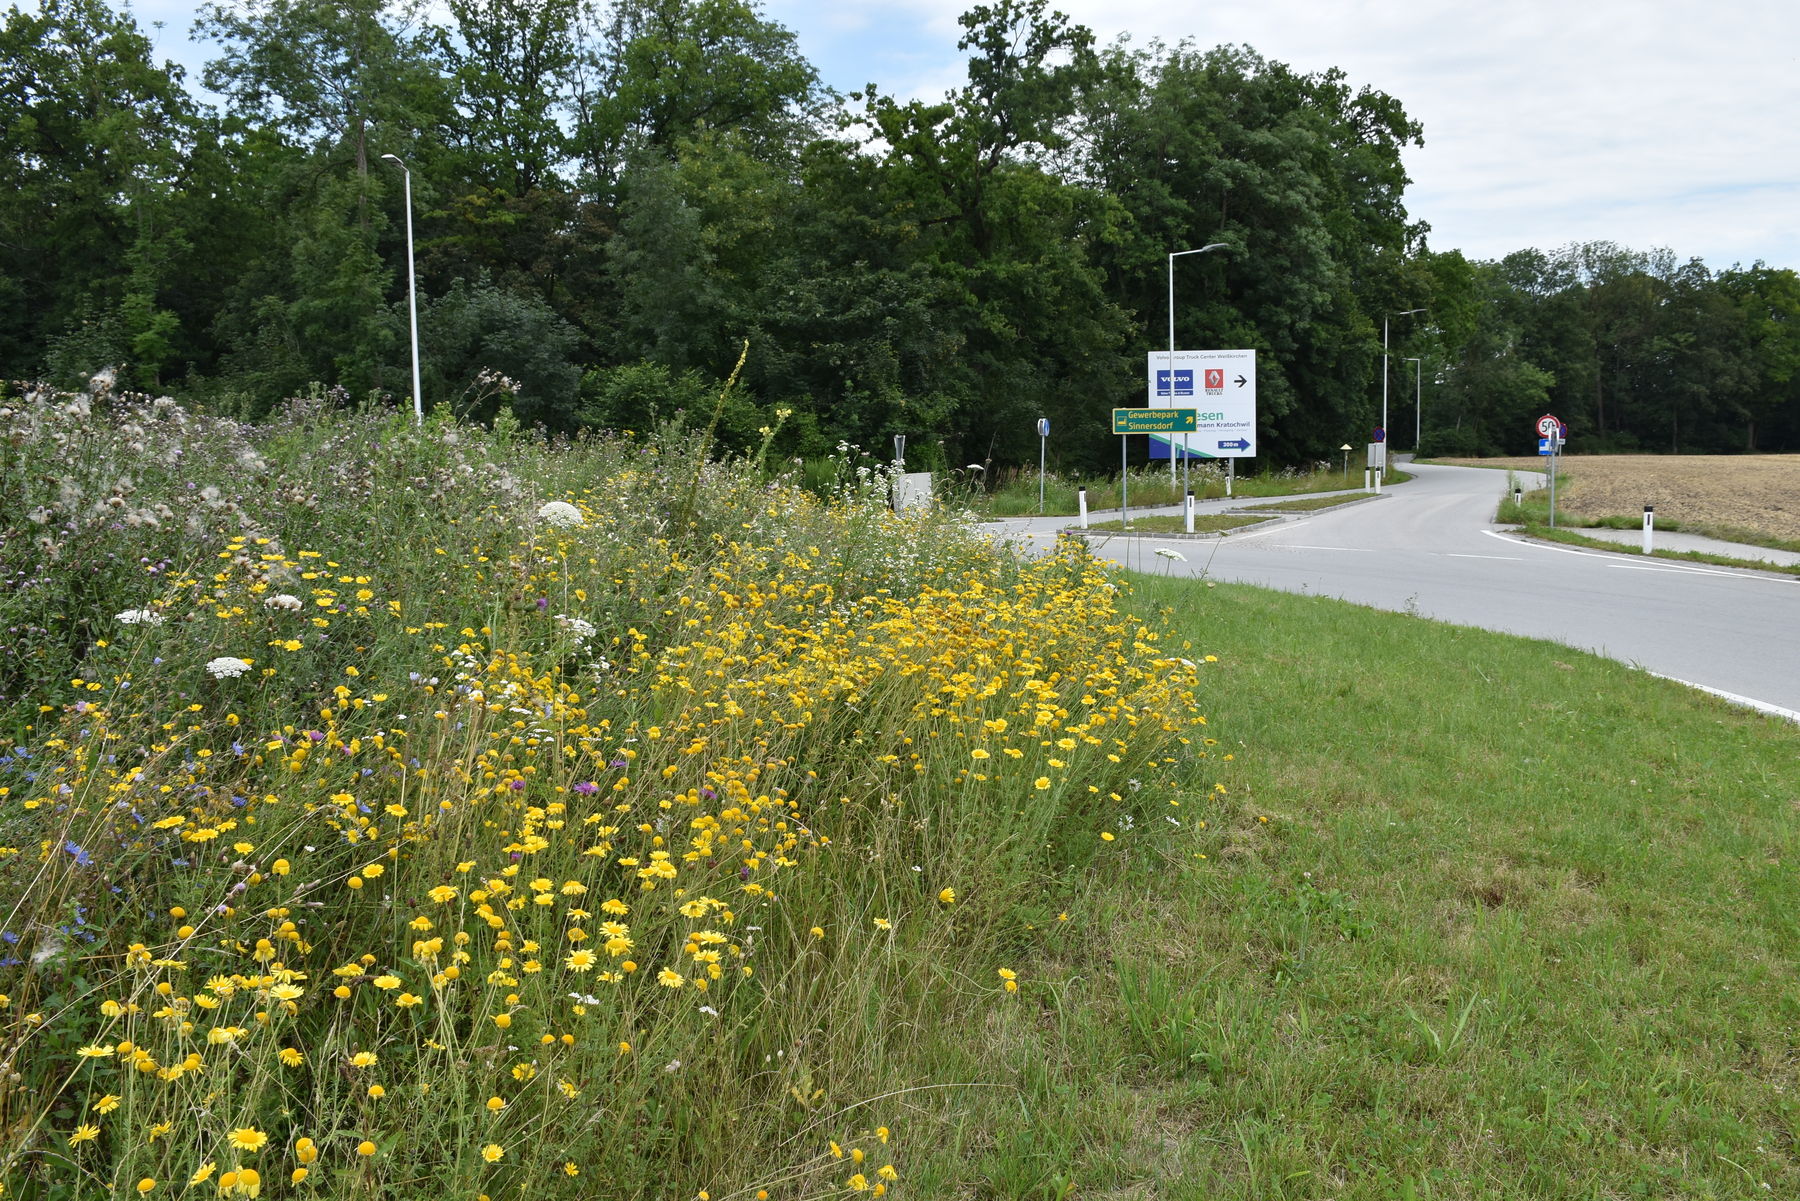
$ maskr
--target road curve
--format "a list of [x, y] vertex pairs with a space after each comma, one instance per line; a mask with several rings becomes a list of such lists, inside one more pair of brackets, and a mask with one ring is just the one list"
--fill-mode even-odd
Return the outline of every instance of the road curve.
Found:
[[[1215, 540], [1094, 539], [1097, 554], [1138, 570], [1246, 583], [1332, 597], [1459, 624], [1553, 640], [1599, 653], [1684, 682], [1800, 718], [1800, 578], [1753, 570], [1714, 567], [1552, 545], [1520, 538], [1491, 522], [1508, 477], [1490, 469], [1412, 465], [1414, 479], [1370, 501]], [[1185, 563], [1158, 557], [1158, 547], [1181, 553]]]

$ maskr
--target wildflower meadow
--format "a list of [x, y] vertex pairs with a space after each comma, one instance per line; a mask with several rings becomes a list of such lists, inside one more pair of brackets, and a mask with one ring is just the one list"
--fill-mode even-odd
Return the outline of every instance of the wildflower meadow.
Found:
[[551, 441], [502, 417], [489, 428], [357, 408], [328, 393], [293, 400], [256, 426], [188, 412], [170, 401], [115, 393], [102, 381], [80, 395], [17, 387], [0, 404], [0, 1187], [8, 1198], [133, 1196], [806, 1198], [907, 1192], [909, 1149], [942, 1138], [942, 1112], [916, 1104], [922, 1091], [972, 1083], [929, 1078], [907, 1054], [911, 1031], [1022, 1003], [1032, 988], [1016, 939], [1054, 872], [1103, 870], [1127, 840], [1175, 830], [1206, 796], [1200, 653], [1165, 639], [1077, 543], [1031, 561], [989, 542], [966, 515], [943, 507], [892, 513], [882, 473], [846, 469], [822, 496], [755, 455], [720, 462], [693, 433]]

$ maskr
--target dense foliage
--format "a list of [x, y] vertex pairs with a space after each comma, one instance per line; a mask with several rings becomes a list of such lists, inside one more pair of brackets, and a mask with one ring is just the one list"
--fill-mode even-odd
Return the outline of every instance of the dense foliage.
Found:
[[1141, 402], [1143, 353], [1166, 343], [1168, 253], [1223, 241], [1226, 251], [1182, 260], [1176, 273], [1179, 342], [1258, 349], [1261, 445], [1276, 465], [1328, 458], [1380, 418], [1383, 323], [1391, 324], [1394, 441], [1410, 446], [1408, 357], [1421, 358], [1429, 449], [1529, 450], [1530, 417], [1551, 407], [1589, 447], [1714, 450], [1800, 446], [1800, 279], [1760, 265], [1717, 273], [1669, 255], [1594, 244], [1476, 264], [1427, 247], [1427, 227], [1406, 213], [1404, 152], [1424, 135], [1397, 100], [1329, 69], [1306, 73], [1240, 48], [1102, 46], [1037, 0], [995, 0], [963, 15], [968, 82], [937, 103], [825, 90], [792, 35], [743, 0], [459, 0], [439, 8], [397, 0], [218, 0], [196, 28], [217, 53], [203, 74], [217, 107], [196, 100], [123, 9], [102, 0], [46, 0], [33, 12], [10, 11], [0, 44], [0, 374], [76, 386], [85, 372], [116, 366], [123, 382], [249, 418], [314, 384], [407, 401], [409, 370], [403, 159], [412, 180], [427, 403], [486, 418], [504, 398], [477, 380], [506, 377], [520, 419], [556, 430], [651, 421], [637, 394], [664, 420], [727, 373], [744, 338], [754, 346], [727, 443], [744, 449], [778, 406], [794, 411], [778, 450], [814, 455], [841, 438], [874, 446], [901, 432], [927, 467], [1031, 458], [1035, 418], [1050, 416], [1064, 468], [1108, 465], [1107, 409]]

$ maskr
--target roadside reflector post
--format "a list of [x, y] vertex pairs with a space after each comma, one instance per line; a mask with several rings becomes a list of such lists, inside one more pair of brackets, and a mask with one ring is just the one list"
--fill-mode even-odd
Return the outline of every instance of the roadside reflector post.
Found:
[[1513, 490], [1513, 503], [1517, 506], [1522, 504], [1522, 488], [1516, 485]]
[[1652, 551], [1654, 520], [1654, 506], [1646, 505], [1643, 511], [1643, 527], [1642, 548], [1644, 555], [1650, 555]]
[[1372, 491], [1372, 469], [1365, 468], [1363, 491]]
[[1078, 507], [1080, 528], [1085, 529], [1089, 528], [1088, 516], [1087, 489], [1083, 486], [1078, 488]]
[[1235, 458], [1227, 458], [1228, 470], [1227, 478], [1225, 484], [1225, 497], [1228, 499], [1232, 498], [1235, 473]]
[[1195, 530], [1195, 493], [1189, 489], [1185, 494], [1185, 529], [1188, 534], [1193, 534]]

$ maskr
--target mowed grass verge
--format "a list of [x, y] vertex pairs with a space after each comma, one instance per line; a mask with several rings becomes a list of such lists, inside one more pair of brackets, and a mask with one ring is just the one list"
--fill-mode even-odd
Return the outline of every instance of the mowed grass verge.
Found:
[[1127, 848], [1070, 893], [1069, 919], [1040, 931], [1020, 1007], [998, 1009], [983, 1029], [941, 1037], [938, 1070], [1007, 1087], [953, 1102], [979, 1113], [919, 1177], [931, 1196], [1218, 1198], [1483, 1198], [1799, 1196], [1794, 904], [1798, 730], [1568, 648], [1244, 587], [1139, 578], [1134, 603], [1219, 660], [1204, 667], [1216, 777], [1226, 788], [1182, 851]]

